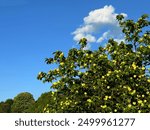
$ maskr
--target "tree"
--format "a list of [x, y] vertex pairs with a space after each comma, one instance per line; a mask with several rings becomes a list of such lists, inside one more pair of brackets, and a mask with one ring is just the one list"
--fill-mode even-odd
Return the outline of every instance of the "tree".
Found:
[[0, 102], [0, 113], [5, 113], [4, 108], [4, 102]]
[[49, 106], [46, 104], [51, 104], [51, 109], [55, 109], [53, 108], [53, 104], [55, 104], [55, 100], [54, 102], [53, 98], [52, 94], [53, 96], [53, 92], [48, 92], [41, 94], [41, 95], [38, 99], [34, 104], [35, 105], [32, 105], [28, 111], [29, 112], [36, 113], [40, 113], [48, 111], [45, 109], [45, 106]]
[[13, 103], [13, 100], [12, 99], [8, 99], [4, 102], [1, 102], [0, 105], [0, 113], [11, 113], [11, 107]]
[[12, 106], [12, 112], [17, 113], [23, 113], [28, 112], [28, 109], [33, 105], [35, 101], [32, 94], [31, 94], [27, 92], [24, 92], [19, 94], [14, 98], [14, 102]]
[[[125, 42], [118, 43], [114, 39], [110, 39], [104, 48], [100, 46], [97, 50], [84, 50], [87, 44], [87, 40], [84, 38], [79, 41], [80, 49], [76, 48], [70, 49], [66, 57], [62, 51], [56, 51], [53, 58], [46, 58], [46, 64], [56, 64], [57, 68], [53, 70], [47, 72], [40, 72], [37, 78], [45, 82], [51, 82], [52, 84], [51, 88], [55, 90], [51, 94], [52, 98], [48, 100], [53, 100], [53, 104], [49, 103], [45, 106], [44, 110], [48, 112], [150, 112], [150, 73], [149, 69], [150, 61], [150, 32], [148, 29], [150, 23], [148, 20], [148, 15], [143, 15], [135, 22], [132, 20], [125, 20], [122, 14], [116, 17], [122, 29], [122, 31], [125, 35]], [[61, 98], [58, 97], [59, 93], [63, 95]], [[51, 109], [52, 105], [55, 109]]]

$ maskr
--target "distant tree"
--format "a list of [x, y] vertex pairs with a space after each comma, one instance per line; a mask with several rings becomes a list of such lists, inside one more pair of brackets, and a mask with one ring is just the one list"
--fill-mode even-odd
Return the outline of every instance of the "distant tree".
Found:
[[4, 113], [4, 108], [3, 110], [4, 106], [3, 108], [4, 104], [3, 106], [4, 102], [0, 102], [0, 113]]
[[8, 99], [4, 102], [1, 102], [0, 105], [0, 113], [11, 113], [11, 107], [13, 103], [13, 100], [12, 99]]
[[28, 112], [28, 110], [35, 102], [35, 101], [32, 94], [31, 94], [27, 92], [24, 92], [19, 94], [14, 98], [14, 102], [12, 106], [12, 109], [11, 109], [13, 113], [23, 113]]
[[[54, 92], [48, 92], [41, 94], [41, 95], [38, 99], [34, 104], [35, 105], [32, 105], [28, 111], [29, 112], [41, 113], [46, 112], [45, 106], [49, 107], [50, 109], [51, 107], [51, 111], [54, 111], [56, 108], [56, 106], [52, 104], [56, 104], [56, 102], [53, 98], [53, 96]], [[62, 96], [62, 95], [60, 93], [58, 96], [60, 100]]]

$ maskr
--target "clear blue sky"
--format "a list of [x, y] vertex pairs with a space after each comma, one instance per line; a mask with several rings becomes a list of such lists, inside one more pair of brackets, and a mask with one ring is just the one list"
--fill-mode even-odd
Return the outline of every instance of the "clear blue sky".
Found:
[[73, 39], [74, 36], [71, 33], [73, 32], [83, 24], [83, 18], [88, 16], [89, 12], [93, 10], [102, 8], [106, 5], [112, 5], [115, 9], [115, 13], [126, 13], [128, 16], [128, 18], [136, 19], [140, 17], [144, 13], [150, 14], [150, 0], [0, 0], [0, 101], [4, 101], [9, 98], [12, 98], [21, 92], [31, 92], [36, 100], [42, 93], [50, 90], [50, 84], [44, 84], [36, 79], [38, 72], [42, 71], [46, 71], [52, 68], [44, 63], [45, 58], [51, 56], [52, 52], [59, 50], [66, 52], [71, 48], [77, 44]]

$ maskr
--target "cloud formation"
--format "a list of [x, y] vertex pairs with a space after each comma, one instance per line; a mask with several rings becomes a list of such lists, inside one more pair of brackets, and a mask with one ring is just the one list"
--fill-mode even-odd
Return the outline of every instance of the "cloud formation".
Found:
[[[88, 42], [92, 43], [93, 42], [101, 43], [102, 42], [105, 40], [110, 39], [108, 38], [113, 38], [119, 41], [121, 41], [123, 38], [123, 36], [121, 32], [121, 28], [120, 28], [118, 23], [116, 19], [117, 12], [116, 14], [115, 12], [115, 8], [111, 5], [107, 6], [107, 5], [102, 8], [91, 11], [88, 16], [84, 17], [83, 22], [84, 20], [84, 23], [72, 33], [74, 35], [73, 39], [76, 41], [80, 41], [79, 40], [84, 37], [87, 38]], [[125, 16], [123, 17], [127, 17], [127, 14], [123, 13], [121, 13]], [[98, 32], [101, 32], [99, 35]]]

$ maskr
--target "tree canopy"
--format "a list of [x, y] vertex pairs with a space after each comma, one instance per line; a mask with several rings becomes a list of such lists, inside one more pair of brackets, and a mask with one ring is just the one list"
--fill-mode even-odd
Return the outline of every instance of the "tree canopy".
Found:
[[19, 94], [14, 98], [14, 100], [11, 110], [13, 113], [22, 113], [29, 112], [28, 109], [33, 105], [35, 101], [32, 94], [31, 94], [27, 92], [23, 92]]
[[40, 72], [37, 78], [44, 82], [48, 82], [52, 83], [51, 89], [54, 89], [49, 100], [54, 103], [48, 103], [43, 110], [45, 112], [150, 112], [150, 72], [149, 68], [150, 62], [150, 31], [149, 29], [150, 21], [148, 21], [148, 15], [144, 14], [137, 21], [129, 20], [124, 19], [123, 15], [119, 15], [116, 17], [121, 28], [123, 33], [125, 34], [125, 41], [118, 42], [113, 39], [109, 39], [105, 47], [100, 46], [95, 50], [85, 50], [88, 41], [84, 38], [79, 41], [80, 48], [74, 48], [70, 49], [66, 57], [62, 51], [57, 51], [53, 53], [54, 57], [50, 58], [46, 58], [45, 62], [49, 65], [56, 64], [57, 68], [50, 70], [47, 72]]

